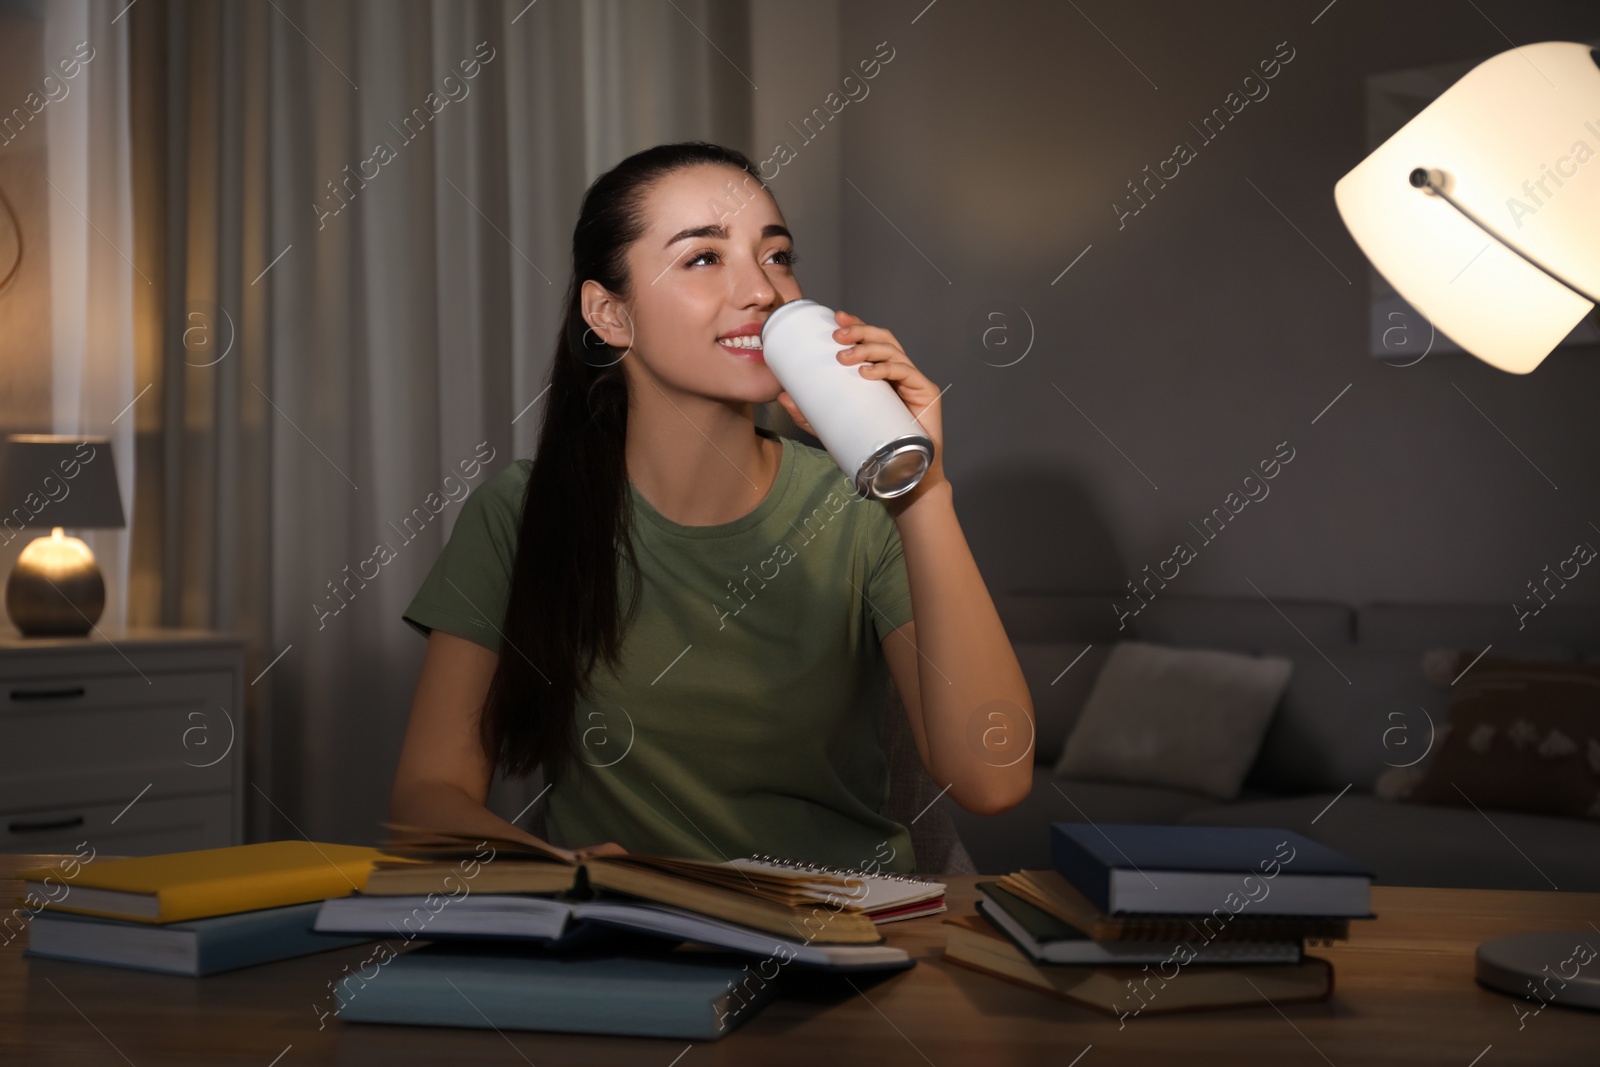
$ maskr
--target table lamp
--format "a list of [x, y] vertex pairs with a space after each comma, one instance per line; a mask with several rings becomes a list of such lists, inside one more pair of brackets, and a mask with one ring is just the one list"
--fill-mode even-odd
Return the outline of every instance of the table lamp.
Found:
[[1461, 347], [1491, 365], [1519, 375], [1533, 370], [1600, 301], [1600, 49], [1577, 43], [1546, 42], [1504, 51], [1473, 68], [1336, 183], [1333, 194], [1341, 217], [1364, 254], [1400, 295]]
[[35, 538], [24, 547], [6, 583], [5, 605], [12, 624], [25, 636], [81, 636], [88, 633], [103, 611], [105, 599], [104, 580], [91, 550], [80, 538], [64, 536], [64, 528], [121, 527], [125, 524], [109, 438], [12, 433], [0, 447], [0, 545], [11, 543], [25, 527], [51, 527], [51, 535]]

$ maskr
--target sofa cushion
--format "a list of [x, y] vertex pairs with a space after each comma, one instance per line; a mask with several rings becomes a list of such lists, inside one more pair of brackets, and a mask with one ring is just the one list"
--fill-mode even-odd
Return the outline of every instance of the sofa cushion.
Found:
[[1600, 666], [1580, 663], [1542, 663], [1484, 657], [1456, 684], [1449, 714], [1451, 729], [1408, 798], [1417, 803], [1478, 806], [1600, 820]]
[[1099, 676], [1056, 767], [1057, 775], [1195, 791], [1221, 800], [1236, 796], [1291, 672], [1291, 662], [1279, 657], [1259, 658], [1226, 651], [1170, 648], [1141, 642], [1118, 642]]
[[1342, 851], [1371, 869], [1380, 884], [1500, 889], [1600, 891], [1600, 867], [1593, 858], [1600, 854], [1600, 824], [1586, 820], [1467, 808], [1389, 803], [1352, 791], [1340, 797], [1335, 793], [1204, 806], [1178, 816], [1181, 824], [1279, 827], [1293, 830]]

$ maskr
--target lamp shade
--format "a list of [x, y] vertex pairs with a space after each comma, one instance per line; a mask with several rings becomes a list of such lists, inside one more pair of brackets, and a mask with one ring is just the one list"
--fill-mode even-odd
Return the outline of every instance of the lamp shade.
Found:
[[[1460, 346], [1497, 368], [1516, 373], [1530, 372], [1591, 311], [1600, 288], [1600, 54], [1583, 43], [1547, 42], [1515, 48], [1478, 64], [1338, 181], [1333, 192], [1340, 215], [1360, 248], [1395, 291]], [[1411, 174], [1421, 168], [1445, 195], [1412, 185]]]
[[109, 438], [28, 434], [12, 434], [0, 444], [0, 528], [14, 530], [24, 527], [62, 527], [66, 528], [121, 527], [126, 525]]

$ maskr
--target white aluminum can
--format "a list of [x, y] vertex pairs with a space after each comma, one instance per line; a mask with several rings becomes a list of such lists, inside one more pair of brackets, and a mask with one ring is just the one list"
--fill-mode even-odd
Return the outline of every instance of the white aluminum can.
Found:
[[861, 363], [841, 364], [836, 354], [847, 346], [831, 337], [839, 327], [833, 310], [807, 298], [786, 302], [770, 315], [762, 328], [763, 359], [813, 427], [830, 455], [862, 494], [886, 500], [911, 491], [923, 477], [934, 458], [934, 444], [887, 380], [860, 376]]

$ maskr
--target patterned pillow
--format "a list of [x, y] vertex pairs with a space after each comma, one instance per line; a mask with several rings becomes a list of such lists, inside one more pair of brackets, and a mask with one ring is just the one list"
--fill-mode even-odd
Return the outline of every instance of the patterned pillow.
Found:
[[1406, 799], [1419, 802], [1600, 819], [1600, 665], [1576, 662], [1537, 662], [1484, 657], [1459, 680], [1451, 706], [1448, 733], [1442, 730], [1435, 753]]

